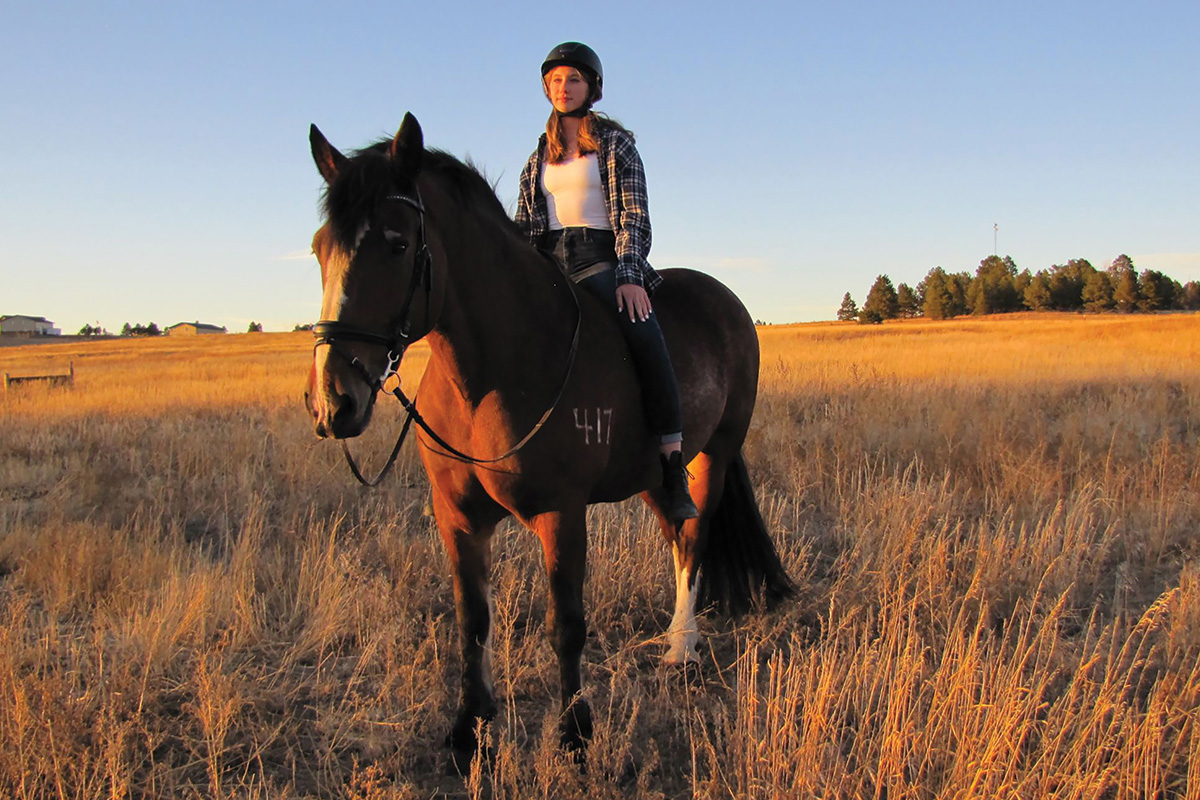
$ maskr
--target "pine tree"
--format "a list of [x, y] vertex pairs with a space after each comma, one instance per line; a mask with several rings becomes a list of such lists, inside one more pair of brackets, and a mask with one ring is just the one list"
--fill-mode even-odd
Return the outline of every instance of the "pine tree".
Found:
[[1038, 311], [1047, 309], [1051, 306], [1052, 292], [1048, 280], [1044, 272], [1039, 271], [1031, 280], [1024, 292], [1024, 304], [1031, 310]]
[[906, 318], [911, 318], [919, 316], [922, 304], [916, 293], [905, 283], [901, 283], [897, 288], [897, 297], [899, 316]]
[[972, 313], [977, 315], [1015, 311], [1021, 306], [1021, 299], [1016, 292], [1014, 281], [1017, 271], [1015, 262], [1009, 257], [989, 256], [982, 261], [968, 289], [967, 298]]
[[924, 301], [922, 307], [923, 314], [926, 318], [936, 320], [947, 319], [956, 315], [953, 298], [948, 283], [948, 277], [941, 267], [935, 267], [928, 274], [923, 282], [923, 295]]
[[840, 321], [852, 321], [856, 319], [859, 313], [856, 302], [852, 298], [850, 293], [846, 292], [837, 313], [837, 319]]
[[1127, 254], [1122, 254], [1116, 257], [1107, 270], [1115, 288], [1117, 278], [1122, 272], [1135, 270], [1132, 260]]
[[1072, 259], [1064, 265], [1051, 266], [1047, 278], [1051, 294], [1051, 307], [1061, 310], [1075, 310], [1083, 307], [1082, 292], [1092, 274], [1097, 271], [1086, 259]]
[[1195, 310], [1200, 309], [1200, 283], [1193, 281], [1189, 281], [1182, 286], [1181, 301], [1182, 307], [1188, 310]]
[[1176, 297], [1181, 293], [1178, 284], [1173, 279], [1156, 270], [1147, 269], [1142, 272], [1139, 281], [1139, 290], [1138, 309], [1149, 312], [1173, 308], [1176, 303]]
[[1116, 308], [1123, 313], [1129, 313], [1135, 310], [1140, 299], [1140, 292], [1136, 273], [1131, 269], [1121, 269], [1113, 280], [1113, 298]]
[[879, 275], [869, 291], [867, 298], [859, 314], [859, 323], [879, 323], [885, 320], [895, 318], [898, 314], [898, 299], [896, 291], [887, 275]]
[[1108, 273], [1095, 271], [1087, 280], [1082, 293], [1082, 299], [1086, 310], [1093, 312], [1099, 312], [1108, 310], [1114, 307], [1113, 288]]

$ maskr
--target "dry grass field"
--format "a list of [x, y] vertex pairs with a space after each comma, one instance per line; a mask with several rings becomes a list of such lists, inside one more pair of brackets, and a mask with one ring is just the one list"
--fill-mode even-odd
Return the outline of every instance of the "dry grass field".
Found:
[[[451, 591], [437, 534], [423, 512], [426, 484], [410, 447], [381, 491], [354, 485], [334, 444], [316, 442], [298, 397], [312, 350], [308, 334], [270, 334], [29, 346], [0, 349], [0, 372], [54, 372], [75, 361], [74, 390], [25, 389], [0, 399], [0, 796], [15, 798], [679, 798], [1200, 798], [1200, 317], [1022, 316], [871, 326], [820, 324], [764, 328], [760, 402], [746, 452], [768, 525], [799, 588], [797, 599], [776, 613], [702, 620], [704, 665], [684, 671], [659, 665], [674, 596], [669, 556], [650, 517], [635, 503], [594, 509], [587, 595], [590, 633], [584, 672], [598, 727], [584, 772], [556, 752], [557, 668], [543, 629], [546, 596], [536, 539], [511, 527], [497, 541], [495, 669], [501, 712], [490, 732], [494, 763], [464, 778], [447, 774], [442, 742], [457, 695], [458, 658]], [[385, 456], [400, 419], [389, 402], [357, 449], [369, 463]], [[414, 350], [404, 368], [406, 386], [418, 382], [424, 354]]]

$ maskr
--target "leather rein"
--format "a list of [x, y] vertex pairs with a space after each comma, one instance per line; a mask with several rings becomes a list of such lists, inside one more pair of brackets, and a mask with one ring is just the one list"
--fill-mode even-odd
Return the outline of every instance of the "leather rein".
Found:
[[[350, 365], [376, 393], [384, 390], [384, 383], [394, 374], [397, 378], [396, 386], [391, 392], [405, 410], [407, 415], [387, 462], [373, 480], [365, 478], [352, 455], [345, 439], [339, 440], [352, 474], [363, 486], [376, 487], [392, 468], [414, 421], [444, 452], [440, 454], [474, 464], [489, 464], [501, 461], [520, 451], [540, 430], [561, 401], [573, 369], [580, 339], [582, 314], [576, 294], [568, 288], [576, 307], [576, 323], [563, 380], [553, 401], [533, 427], [512, 447], [500, 455], [490, 458], [479, 458], [463, 452], [452, 446], [429, 425], [416, 408], [415, 396], [410, 400], [401, 389], [399, 377], [399, 364], [410, 342], [412, 307], [418, 287], [425, 289], [426, 321], [428, 321], [432, 288], [432, 257], [427, 242], [425, 226], [425, 208], [418, 189], [415, 195], [391, 194], [385, 199], [404, 203], [415, 209], [419, 216], [419, 249], [415, 257], [411, 281], [391, 334], [385, 335], [353, 326], [336, 320], [320, 320], [313, 327], [316, 348], [325, 345]], [[387, 348], [387, 364], [382, 374], [376, 378], [362, 361], [338, 348], [339, 341], [357, 342]]]

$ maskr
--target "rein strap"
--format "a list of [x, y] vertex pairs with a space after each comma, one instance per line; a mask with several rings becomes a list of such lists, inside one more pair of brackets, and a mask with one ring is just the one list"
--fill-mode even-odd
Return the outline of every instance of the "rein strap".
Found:
[[392, 392], [409, 414], [401, 435], [401, 440], [406, 432], [408, 423], [415, 420], [420, 428], [438, 445], [446, 451], [440, 454], [474, 464], [489, 464], [501, 461], [520, 451], [540, 430], [558, 406], [569, 382], [579, 345], [582, 316], [577, 297], [572, 293], [575, 298], [578, 312], [576, 326], [568, 358], [566, 372], [554, 400], [527, 434], [507, 451], [496, 457], [484, 459], [472, 456], [457, 449], [445, 441], [424, 419], [416, 408], [415, 400], [409, 400], [398, 385]]

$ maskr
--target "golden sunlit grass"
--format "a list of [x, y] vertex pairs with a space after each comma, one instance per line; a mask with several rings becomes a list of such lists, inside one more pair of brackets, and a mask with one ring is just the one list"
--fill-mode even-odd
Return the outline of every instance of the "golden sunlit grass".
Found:
[[[636, 503], [592, 509], [585, 678], [598, 723], [586, 773], [556, 753], [557, 665], [544, 633], [545, 590], [536, 540], [509, 526], [497, 540], [495, 671], [502, 710], [492, 730], [493, 767], [464, 778], [447, 775], [440, 745], [456, 700], [458, 656], [449, 581], [415, 454], [407, 447], [384, 489], [369, 493], [353, 485], [335, 445], [314, 441], [299, 399], [311, 352], [310, 334], [277, 334], [57, 344], [0, 349], [0, 371], [46, 375], [76, 363], [75, 390], [20, 389], [0, 402], [0, 797], [588, 797], [902, 797], [1127, 798], [1196, 796], [1200, 791], [1200, 570], [1197, 566], [1200, 477], [1200, 320], [1193, 316], [1020, 316], [870, 326], [822, 324], [764, 328], [760, 405], [745, 449], [766, 518], [800, 594], [777, 614], [704, 619], [703, 669], [683, 672], [659, 666], [673, 595], [669, 562], [653, 520]], [[389, 402], [355, 451], [378, 463], [400, 424]], [[415, 388], [427, 351], [413, 351], [405, 361], [405, 388]]]

